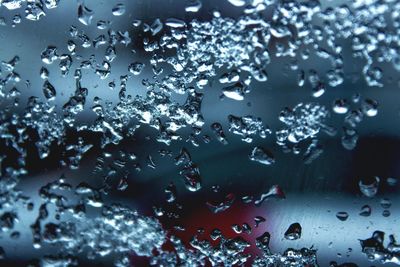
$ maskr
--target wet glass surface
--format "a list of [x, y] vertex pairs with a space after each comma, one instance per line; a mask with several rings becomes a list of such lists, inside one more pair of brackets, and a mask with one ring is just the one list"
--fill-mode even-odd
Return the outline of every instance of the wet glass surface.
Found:
[[234, 0], [144, 0], [140, 1], [72, 0], [0, 0], [0, 156], [1, 168], [0, 191], [0, 266], [336, 266], [400, 266], [400, 246], [396, 243], [399, 233], [398, 184], [400, 152], [399, 134], [400, 4], [396, 1], [361, 0], [350, 1]]

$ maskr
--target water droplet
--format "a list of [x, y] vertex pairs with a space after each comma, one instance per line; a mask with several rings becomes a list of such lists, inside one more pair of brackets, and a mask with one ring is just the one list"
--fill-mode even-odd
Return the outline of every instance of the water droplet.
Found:
[[240, 76], [238, 72], [239, 71], [233, 70], [232, 71], [222, 74], [220, 78], [219, 77], [219, 82], [223, 84], [228, 83], [234, 83], [239, 82]]
[[50, 101], [55, 99], [56, 95], [56, 91], [53, 85], [47, 80], [46, 80], [43, 85], [43, 93], [47, 100]]
[[97, 28], [101, 30], [105, 30], [106, 29], [110, 26], [111, 22], [110, 21], [100, 20], [97, 23]]
[[198, 12], [202, 7], [202, 2], [199, 0], [190, 0], [189, 4], [185, 7], [185, 11], [187, 12], [194, 13]]
[[29, 20], [36, 21], [40, 19], [42, 17], [46, 15], [46, 13], [44, 12], [42, 4], [38, 3], [28, 3], [26, 8], [25, 11], [25, 18]]
[[189, 166], [183, 169], [180, 173], [184, 177], [184, 181], [186, 188], [190, 191], [195, 192], [201, 189], [201, 179], [200, 172], [197, 166], [192, 164], [192, 165]]
[[397, 178], [390, 177], [388, 178], [387, 179], [387, 184], [390, 186], [396, 186], [398, 181]]
[[371, 207], [368, 205], [364, 205], [364, 207], [363, 205], [359, 214], [361, 216], [367, 217], [371, 215], [371, 211], [372, 211]]
[[384, 217], [389, 217], [391, 214], [392, 213], [388, 210], [383, 210], [382, 215]]
[[224, 211], [230, 208], [234, 202], [235, 198], [235, 195], [231, 193], [227, 195], [226, 195], [224, 200], [223, 201], [219, 203], [215, 203], [207, 202], [206, 204], [210, 210], [214, 213], [219, 213]]
[[224, 87], [222, 90], [223, 95], [231, 99], [235, 100], [240, 101], [244, 99], [244, 95], [247, 89], [246, 88], [243, 83], [239, 82], [235, 84], [227, 87]]
[[161, 19], [157, 19], [151, 24], [150, 29], [150, 30], [153, 36], [157, 35], [163, 28], [163, 25], [161, 21], [159, 20]]
[[249, 224], [245, 223], [243, 223], [242, 226], [242, 232], [244, 233], [251, 234], [252, 232], [252, 230]]
[[232, 225], [232, 229], [235, 233], [240, 234], [242, 233], [242, 230], [240, 225], [236, 224], [233, 224], [235, 225]]
[[43, 67], [40, 69], [40, 77], [45, 80], [48, 79], [49, 75], [49, 72], [47, 68]]
[[135, 63], [131, 63], [128, 68], [128, 71], [135, 75], [139, 75], [143, 70], [145, 66], [143, 63], [137, 62], [133, 62]]
[[175, 201], [176, 199], [177, 190], [174, 184], [171, 182], [168, 186], [164, 191], [166, 195], [167, 201], [167, 202], [171, 203]]
[[254, 218], [255, 224], [256, 229], [260, 224], [266, 221], [267, 220], [263, 217], [261, 216], [257, 216]]
[[318, 83], [318, 85], [314, 87], [313, 86], [312, 92], [312, 96], [316, 98], [321, 97], [325, 92], [325, 85], [322, 83]]
[[21, 8], [23, 3], [26, 1], [24, 0], [4, 0], [0, 3], [8, 9], [11, 10], [13, 10]]
[[186, 23], [184, 21], [174, 18], [168, 18], [165, 23], [166, 26], [173, 28], [181, 28], [186, 26]]
[[254, 201], [255, 205], [260, 205], [266, 200], [274, 198], [280, 199], [284, 199], [286, 198], [284, 193], [282, 189], [278, 186], [280, 185], [274, 185], [269, 188], [268, 192], [261, 194], [260, 198]]
[[336, 215], [337, 218], [342, 221], [346, 221], [347, 220], [349, 216], [347, 212], [337, 212]]
[[79, 4], [78, 9], [78, 19], [82, 24], [86, 25], [90, 25], [93, 17], [94, 13], [92, 10], [87, 7], [82, 3], [83, 4]]
[[349, 108], [349, 107], [346, 100], [344, 99], [336, 99], [333, 105], [333, 111], [338, 114], [344, 114], [348, 112]]
[[42, 62], [44, 62], [46, 64], [51, 64], [56, 60], [58, 59], [57, 50], [57, 48], [53, 46], [49, 46], [44, 50], [42, 51], [41, 56]]
[[285, 239], [290, 240], [296, 240], [300, 238], [301, 236], [302, 228], [300, 224], [298, 223], [294, 223], [289, 226], [289, 227], [286, 231], [284, 235]]
[[121, 16], [126, 12], [126, 8], [124, 4], [120, 3], [116, 4], [112, 9], [112, 14], [115, 16]]
[[261, 147], [254, 147], [251, 152], [249, 156], [250, 160], [258, 162], [265, 165], [270, 165], [276, 162], [271, 152], [268, 151]]
[[343, 147], [348, 150], [353, 150], [356, 146], [359, 138], [357, 133], [356, 130], [350, 128], [344, 127], [343, 131], [344, 131], [341, 141]]
[[256, 118], [250, 115], [241, 117], [237, 117], [233, 115], [228, 115], [229, 127], [229, 131], [242, 136], [242, 141], [249, 143], [253, 142], [253, 135], [257, 135], [262, 138], [266, 138], [267, 134], [271, 133], [270, 129], [264, 126], [262, 122], [261, 118]]
[[211, 129], [215, 134], [217, 136], [217, 140], [223, 144], [226, 145], [228, 144], [228, 142], [225, 135], [221, 124], [216, 122], [211, 125]]
[[368, 197], [373, 197], [377, 194], [380, 181], [380, 178], [376, 176], [369, 176], [371, 177], [366, 177], [361, 179], [358, 184], [361, 192], [364, 195]]
[[367, 99], [363, 102], [362, 106], [362, 110], [365, 115], [369, 117], [373, 117], [377, 115], [378, 111], [378, 104], [375, 100], [369, 99]]
[[47, 9], [50, 9], [57, 8], [60, 1], [61, 0], [45, 0], [44, 2]]
[[228, 2], [235, 6], [240, 7], [245, 5], [246, 3], [246, 1], [244, 0], [227, 0]]
[[256, 246], [261, 250], [267, 253], [269, 253], [269, 247], [270, 237], [271, 239], [270, 233], [266, 232], [265, 231], [262, 235], [256, 238]]
[[390, 208], [391, 204], [392, 204], [390, 200], [387, 198], [383, 198], [380, 202], [381, 207], [385, 209], [386, 209]]
[[13, 212], [4, 212], [0, 217], [0, 227], [1, 231], [5, 232], [10, 230], [14, 228], [15, 224], [19, 221], [17, 213]]

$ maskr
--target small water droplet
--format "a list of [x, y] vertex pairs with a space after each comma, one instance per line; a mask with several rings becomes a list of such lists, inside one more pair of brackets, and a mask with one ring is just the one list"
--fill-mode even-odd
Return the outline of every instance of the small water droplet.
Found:
[[359, 214], [361, 216], [367, 217], [371, 215], [371, 211], [372, 211], [371, 207], [368, 205], [364, 205], [364, 207], [363, 205]]
[[299, 223], [294, 223], [289, 226], [289, 227], [286, 231], [284, 235], [285, 239], [290, 240], [296, 240], [300, 238], [301, 238], [302, 227], [301, 226]]
[[347, 212], [345, 212], [341, 211], [343, 212], [338, 212], [336, 213], [336, 217], [341, 221], [345, 221], [347, 220], [349, 216]]
[[126, 8], [124, 4], [120, 3], [116, 4], [112, 9], [112, 14], [115, 16], [121, 16], [126, 12]]
[[78, 7], [78, 20], [83, 24], [87, 26], [88, 25], [90, 25], [93, 18], [94, 12], [83, 4], [82, 2]]
[[275, 160], [272, 154], [272, 153], [261, 147], [257, 147], [259, 146], [253, 148], [249, 156], [250, 160], [258, 162], [265, 165], [270, 165], [276, 162], [275, 161]]
[[361, 192], [364, 195], [368, 197], [373, 197], [377, 194], [380, 181], [380, 178], [376, 176], [370, 176], [361, 179], [358, 184]]

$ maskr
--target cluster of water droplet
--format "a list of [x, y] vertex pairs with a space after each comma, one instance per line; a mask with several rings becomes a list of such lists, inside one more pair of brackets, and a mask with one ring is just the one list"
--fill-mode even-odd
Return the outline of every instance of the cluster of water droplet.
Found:
[[280, 112], [279, 120], [285, 124], [285, 129], [276, 132], [278, 144], [284, 144], [288, 141], [295, 144], [307, 139], [311, 139], [315, 138], [321, 129], [325, 127], [324, 120], [328, 117], [329, 113], [325, 107], [318, 104], [313, 103], [309, 103], [305, 104], [301, 103], [297, 105], [292, 109], [286, 108]]
[[285, 152], [290, 152], [291, 150], [294, 154], [298, 154], [302, 151], [299, 146], [300, 142], [310, 141], [305, 152], [303, 154], [304, 163], [308, 164], [317, 158], [323, 151], [321, 145], [318, 144], [318, 133], [323, 130], [330, 135], [335, 135], [335, 130], [331, 127], [326, 125], [326, 120], [329, 115], [329, 111], [324, 106], [314, 103], [300, 103], [292, 109], [286, 108], [282, 110], [279, 116], [280, 121], [285, 124], [285, 128], [276, 132], [277, 144], [283, 147]]
[[385, 247], [384, 243], [384, 239], [385, 233], [381, 231], [375, 231], [372, 236], [372, 237], [364, 240], [360, 240], [361, 245], [362, 249], [362, 252], [366, 254], [366, 255], [370, 261], [378, 261], [384, 263], [394, 263], [398, 265], [400, 264], [400, 245], [396, 241], [393, 235], [389, 236], [390, 241]]
[[266, 138], [267, 134], [271, 133], [270, 129], [265, 127], [262, 122], [261, 118], [255, 118], [250, 115], [242, 117], [238, 117], [233, 115], [228, 115], [229, 125], [229, 131], [235, 134], [242, 136], [242, 141], [249, 143], [253, 142], [253, 135], [257, 135], [262, 138]]
[[[42, 1], [22, 0], [2, 0], [0, 4], [9, 10], [18, 10], [24, 7], [24, 16], [27, 20], [36, 21], [40, 19], [45, 16], [47, 11], [58, 7], [60, 0], [46, 0]], [[12, 25], [14, 27], [21, 22], [22, 15], [19, 13], [13, 16]], [[0, 20], [3, 25], [6, 23], [3, 16]]]
[[188, 151], [184, 148], [182, 148], [180, 153], [175, 159], [176, 166], [177, 165], [183, 166], [183, 168], [180, 172], [184, 179], [185, 185], [187, 189], [193, 192], [197, 191], [202, 188], [201, 187], [201, 178], [199, 168], [193, 163], [190, 155]]

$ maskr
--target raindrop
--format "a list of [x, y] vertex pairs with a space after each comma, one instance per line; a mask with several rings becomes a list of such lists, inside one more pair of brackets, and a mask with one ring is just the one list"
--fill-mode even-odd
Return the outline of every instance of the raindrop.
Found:
[[397, 178], [389, 177], [388, 179], [387, 177], [387, 181], [386, 179], [388, 185], [391, 186], [396, 186], [398, 181]]
[[290, 240], [296, 240], [300, 238], [301, 236], [302, 228], [300, 224], [298, 223], [294, 223], [289, 226], [289, 227], [286, 231], [284, 235], [285, 239]]
[[36, 21], [40, 19], [42, 17], [46, 15], [46, 14], [43, 9], [43, 7], [41, 4], [35, 3], [28, 3], [26, 8], [25, 11], [25, 18], [29, 20]]
[[217, 140], [223, 144], [226, 145], [228, 144], [228, 142], [225, 135], [221, 124], [216, 122], [211, 125], [211, 129], [217, 137]]
[[391, 201], [387, 198], [383, 198], [382, 200], [381, 198], [380, 204], [382, 208], [386, 209], [390, 208], [391, 204], [392, 205]]
[[341, 221], [345, 221], [347, 220], [349, 216], [347, 212], [345, 212], [341, 211], [343, 212], [338, 212], [336, 213], [336, 217]]
[[214, 213], [219, 213], [224, 211], [230, 208], [233, 204], [235, 200], [235, 195], [231, 193], [227, 195], [226, 195], [224, 200], [223, 201], [219, 203], [215, 203], [207, 202], [206, 204], [210, 210]]
[[186, 5], [185, 10], [186, 12], [195, 13], [199, 11], [202, 7], [202, 2], [199, 0], [190, 0], [188, 5]]
[[24, 0], [4, 0], [0, 3], [8, 9], [11, 10], [18, 9], [22, 7], [22, 4], [26, 1]]
[[261, 194], [260, 198], [254, 201], [255, 205], [259, 206], [260, 205], [266, 200], [275, 198], [278, 199], [284, 199], [286, 198], [284, 193], [282, 189], [278, 186], [280, 185], [274, 185], [269, 188], [268, 192]]
[[82, 24], [86, 25], [90, 25], [94, 14], [94, 12], [83, 4], [82, 2], [78, 7], [78, 19]]
[[380, 178], [376, 176], [367, 176], [369, 177], [362, 178], [359, 182], [358, 184], [361, 192], [364, 195], [368, 197], [373, 197], [377, 194], [380, 181]]
[[45, 0], [44, 2], [47, 9], [50, 9], [57, 8], [60, 1], [61, 0]]
[[375, 100], [367, 99], [363, 102], [362, 106], [362, 110], [365, 115], [369, 117], [373, 117], [377, 115], [378, 111], [378, 104]]
[[125, 5], [121, 3], [119, 3], [115, 5], [112, 9], [112, 14], [115, 16], [122, 16], [126, 11]]
[[265, 231], [262, 235], [256, 238], [256, 246], [261, 250], [267, 253], [269, 253], [269, 247], [270, 237], [271, 239], [270, 233], [266, 232]]
[[167, 202], [171, 203], [175, 201], [176, 199], [177, 190], [175, 185], [171, 182], [164, 191], [166, 195]]
[[232, 225], [232, 229], [235, 233], [240, 234], [242, 233], [242, 230], [240, 225], [236, 224], [233, 224], [235, 225]]
[[100, 20], [97, 23], [97, 28], [101, 30], [105, 30], [106, 29], [110, 26], [111, 22], [110, 21]]
[[333, 105], [333, 111], [338, 114], [344, 114], [348, 112], [349, 108], [349, 107], [346, 100], [344, 99], [336, 99]]
[[255, 161], [265, 165], [270, 165], [276, 162], [271, 152], [268, 151], [261, 147], [257, 147], [259, 146], [253, 148], [249, 156], [249, 158], [251, 161]]
[[243, 83], [239, 82], [235, 84], [227, 87], [222, 88], [222, 92], [224, 96], [234, 100], [240, 101], [244, 99], [244, 95], [247, 89], [246, 88]]
[[42, 51], [41, 56], [41, 60], [46, 64], [51, 64], [56, 60], [58, 59], [57, 50], [57, 48], [53, 46], [49, 46], [44, 50]]
[[128, 71], [135, 75], [139, 75], [143, 70], [145, 66], [143, 63], [137, 62], [133, 62], [135, 63], [131, 63], [128, 67]]
[[255, 224], [256, 229], [260, 224], [266, 221], [267, 220], [263, 217], [261, 216], [257, 216], [254, 218]]
[[40, 77], [45, 80], [47, 80], [49, 76], [49, 72], [47, 68], [43, 67], [40, 69]]
[[384, 217], [389, 217], [391, 214], [392, 213], [388, 210], [383, 210], [382, 215]]
[[43, 85], [43, 93], [47, 100], [50, 101], [55, 99], [56, 95], [56, 91], [53, 85], [47, 80], [46, 80]]
[[186, 23], [184, 21], [174, 18], [168, 18], [165, 23], [166, 26], [173, 28], [181, 28], [186, 26]]
[[363, 205], [359, 214], [361, 216], [367, 217], [371, 215], [371, 211], [372, 211], [371, 207], [368, 205], [364, 205], [364, 207]]
[[161, 19], [157, 19], [151, 24], [150, 29], [150, 30], [153, 36], [157, 35], [163, 28], [163, 25], [161, 21], [159, 20]]
[[246, 3], [246, 1], [244, 0], [227, 0], [228, 2], [235, 6], [240, 7], [245, 5]]
[[312, 96], [316, 98], [321, 97], [325, 92], [325, 88], [324, 84], [320, 83], [312, 89]]

